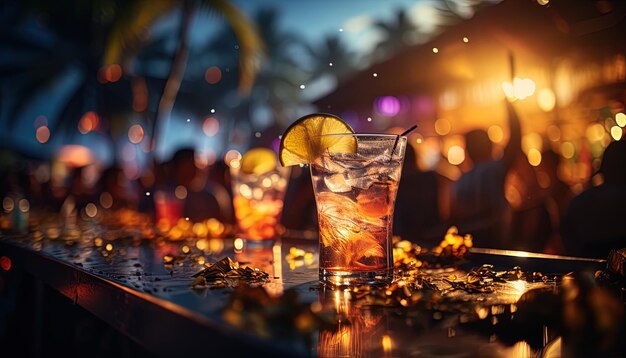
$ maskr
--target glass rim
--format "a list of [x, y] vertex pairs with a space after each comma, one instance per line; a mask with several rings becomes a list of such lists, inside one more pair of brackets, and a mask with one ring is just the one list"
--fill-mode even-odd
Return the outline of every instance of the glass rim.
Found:
[[361, 137], [365, 137], [382, 138], [391, 139], [395, 140], [396, 138], [401, 139], [408, 139], [408, 137], [407, 136], [403, 136], [392, 134], [369, 133], [330, 133], [328, 134], [322, 134], [314, 136], [316, 137], [335, 137], [346, 136]]

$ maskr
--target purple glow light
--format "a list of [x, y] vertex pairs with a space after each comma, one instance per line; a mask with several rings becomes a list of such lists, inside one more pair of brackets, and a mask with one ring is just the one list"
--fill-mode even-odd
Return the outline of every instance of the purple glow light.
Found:
[[397, 97], [391, 96], [383, 96], [377, 98], [375, 102], [375, 107], [378, 112], [383, 115], [388, 116], [394, 116], [398, 114], [400, 110], [400, 102]]
[[279, 150], [281, 139], [277, 137], [272, 142], [272, 148], [277, 154], [279, 151]]

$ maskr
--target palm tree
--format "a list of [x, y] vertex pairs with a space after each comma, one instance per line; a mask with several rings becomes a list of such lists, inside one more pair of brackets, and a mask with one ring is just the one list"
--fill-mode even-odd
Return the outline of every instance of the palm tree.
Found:
[[414, 43], [413, 37], [414, 39], [418, 33], [418, 28], [408, 15], [405, 9], [400, 9], [396, 11], [394, 19], [389, 22], [379, 20], [374, 23], [375, 28], [382, 32], [384, 38], [375, 46], [373, 54], [373, 60], [376, 61], [387, 58], [397, 53], [401, 50]]
[[[297, 37], [280, 29], [278, 19], [279, 13], [273, 8], [260, 8], [253, 18], [260, 36], [264, 43], [267, 59], [260, 68], [254, 85], [251, 89], [250, 95], [244, 98], [238, 98], [238, 104], [229, 112], [231, 129], [245, 127], [257, 131], [269, 123], [259, 124], [250, 119], [261, 109], [271, 112], [271, 120], [277, 123], [284, 124], [292, 118], [289, 113], [291, 107], [296, 106], [300, 100], [300, 93], [298, 86], [306, 80], [307, 74], [302, 64], [302, 60], [293, 56], [292, 51], [297, 47], [303, 45], [303, 41]], [[237, 68], [237, 52], [232, 49], [236, 43], [235, 35], [231, 29], [224, 27], [214, 40], [208, 43], [208, 48], [214, 48], [219, 50], [213, 52], [214, 61], [221, 63], [223, 68]], [[233, 88], [228, 82], [233, 80], [233, 76], [224, 76], [220, 88]], [[235, 97], [235, 93], [226, 93], [231, 98]], [[197, 56], [201, 62], [202, 57]]]
[[355, 60], [355, 53], [347, 48], [337, 35], [330, 35], [325, 38], [320, 47], [308, 47], [308, 52], [313, 60], [312, 76], [316, 77], [329, 74], [337, 78], [340, 82], [356, 71], [357, 64]]
[[466, 0], [462, 1], [454, 0], [439, 0], [432, 3], [431, 8], [435, 11], [434, 15], [438, 20], [438, 31], [427, 33], [419, 26], [421, 24], [413, 22], [405, 9], [400, 9], [396, 11], [395, 16], [392, 20], [388, 22], [380, 20], [375, 22], [374, 25], [382, 34], [383, 39], [375, 46], [372, 55], [372, 62], [383, 60], [396, 54], [403, 49], [409, 46], [426, 41], [437, 33], [470, 17], [477, 11], [482, 8], [490, 6], [502, 0]]
[[[16, 89], [15, 100], [5, 118], [18, 118], [21, 111], [31, 103], [32, 94], [43, 85], [58, 82], [69, 70], [79, 73], [79, 84], [73, 88], [68, 100], [58, 119], [52, 121], [58, 129], [62, 124], [70, 129], [86, 109], [109, 109], [112, 104], [119, 106], [115, 110], [130, 110], [130, 82], [136, 78], [132, 66], [132, 60], [143, 46], [149, 41], [148, 32], [152, 24], [158, 19], [174, 11], [180, 11], [180, 18], [176, 50], [171, 59], [171, 66], [164, 85], [154, 119], [153, 134], [158, 124], [169, 116], [182, 81], [189, 51], [188, 36], [192, 17], [196, 12], [206, 11], [223, 15], [234, 30], [240, 43], [240, 75], [239, 88], [242, 94], [249, 92], [260, 64], [262, 45], [254, 27], [237, 8], [225, 0], [107, 0], [51, 2], [43, 0], [28, 0], [19, 9], [30, 15], [44, 16], [53, 34], [51, 43], [39, 43], [39, 37], [19, 36], [20, 30], [16, 22], [11, 24], [10, 32], [2, 31], [0, 47], [9, 48], [18, 48], [23, 57], [34, 60], [25, 64], [16, 51], [13, 57], [15, 60], [0, 66], [0, 77], [5, 84], [13, 78]], [[103, 65], [122, 64], [126, 76], [114, 84], [98, 82], [96, 75]], [[119, 97], [122, 101], [103, 104], [104, 98]]]
[[153, 128], [154, 138], [156, 139], [158, 124], [169, 118], [182, 82], [189, 54], [188, 36], [191, 20], [197, 10], [210, 10], [224, 15], [238, 38], [240, 51], [239, 66], [240, 71], [239, 88], [243, 94], [247, 94], [250, 90], [259, 67], [262, 53], [262, 42], [256, 32], [255, 28], [240, 11], [226, 0], [172, 0], [150, 1], [144, 0], [135, 2], [135, 11], [129, 12], [135, 16], [119, 18], [119, 23], [114, 26], [105, 57], [105, 63], [126, 62], [135, 49], [143, 44], [142, 37], [151, 23], [177, 6], [181, 7], [181, 19], [178, 32], [179, 40], [159, 103]]

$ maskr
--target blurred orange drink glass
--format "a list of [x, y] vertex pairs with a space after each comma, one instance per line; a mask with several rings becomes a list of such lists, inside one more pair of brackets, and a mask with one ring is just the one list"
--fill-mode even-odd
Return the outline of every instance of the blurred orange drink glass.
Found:
[[284, 197], [289, 177], [290, 169], [279, 164], [276, 155], [272, 150], [264, 148], [254, 148], [244, 154], [241, 160], [234, 160], [230, 162], [230, 169], [233, 193], [233, 203], [237, 224], [237, 235], [250, 240], [265, 240], [274, 238], [280, 234], [282, 230], [280, 219], [283, 208]]

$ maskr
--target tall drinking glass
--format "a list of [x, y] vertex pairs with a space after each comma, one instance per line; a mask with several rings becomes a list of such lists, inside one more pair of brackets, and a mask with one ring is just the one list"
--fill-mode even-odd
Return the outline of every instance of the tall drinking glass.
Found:
[[237, 165], [231, 164], [230, 169], [233, 193], [233, 202], [238, 230], [237, 234], [246, 239], [257, 240], [274, 239], [280, 232], [280, 218], [283, 208], [283, 201], [289, 177], [290, 169], [277, 165], [271, 170], [262, 174], [246, 173]]
[[394, 135], [372, 134], [334, 134], [328, 136], [353, 136], [357, 144], [356, 154], [337, 153], [327, 150], [312, 163], [310, 167], [318, 214], [320, 245], [319, 252], [319, 276], [321, 282], [334, 285], [385, 284], [392, 283], [393, 273], [392, 227], [394, 205], [402, 168], [407, 138]]

